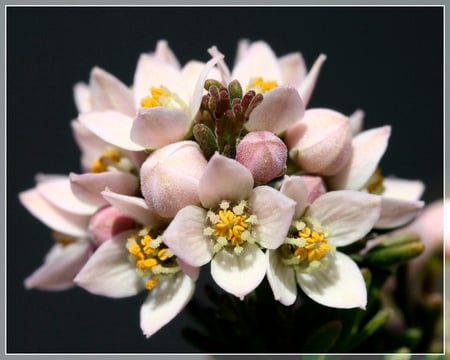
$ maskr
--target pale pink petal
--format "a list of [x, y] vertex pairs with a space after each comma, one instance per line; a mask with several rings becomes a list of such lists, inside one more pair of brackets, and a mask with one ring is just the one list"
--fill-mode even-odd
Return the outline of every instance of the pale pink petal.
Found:
[[57, 207], [49, 202], [35, 189], [31, 189], [19, 193], [19, 198], [23, 206], [34, 216], [50, 228], [65, 234], [77, 237], [79, 237], [87, 235], [87, 229], [90, 216], [71, 213]]
[[337, 251], [334, 255], [329, 257], [329, 263], [310, 272], [297, 272], [297, 281], [304, 292], [313, 300], [322, 305], [335, 308], [357, 308], [365, 309], [367, 302], [367, 292], [364, 280], [359, 268], [351, 258]]
[[178, 265], [182, 271], [184, 273], [190, 277], [193, 281], [196, 281], [198, 279], [200, 272], [200, 267], [195, 267], [188, 264], [184, 261], [181, 259], [177, 257], [176, 260]]
[[279, 64], [282, 72], [283, 82], [281, 83], [290, 85], [296, 88], [298, 88], [304, 79], [306, 75], [307, 71], [306, 65], [302, 56], [300, 53], [296, 52], [296, 53], [287, 54], [279, 58]]
[[208, 163], [205, 171], [199, 182], [199, 197], [202, 204], [205, 208], [215, 208], [224, 200], [231, 202], [237, 202], [248, 198], [252, 190], [254, 183], [252, 173], [244, 166], [235, 160], [215, 153]]
[[[198, 61], [192, 60], [185, 64], [181, 72], [186, 84], [189, 94], [194, 94], [197, 83], [199, 79], [202, 75], [202, 72], [205, 68], [206, 63]], [[212, 68], [207, 75], [203, 80], [203, 83], [206, 79], [215, 79], [219, 81], [221, 80], [221, 74], [217, 68]]]
[[110, 144], [126, 150], [135, 151], [145, 150], [145, 148], [133, 142], [130, 138], [130, 133], [133, 122], [133, 118], [115, 111], [109, 110], [108, 111], [84, 113], [79, 115], [78, 120], [91, 131], [106, 142]]
[[137, 273], [137, 268], [129, 259], [129, 252], [126, 246], [127, 240], [130, 235], [134, 233], [133, 231], [126, 231], [105, 242], [95, 251], [86, 264], [77, 275], [74, 280], [76, 284], [93, 294], [105, 296], [113, 298], [121, 298], [135, 295], [144, 289], [144, 280]]
[[36, 187], [40, 194], [48, 201], [57, 207], [70, 213], [82, 215], [92, 215], [99, 207], [80, 201], [72, 192], [69, 176], [66, 176], [61, 178], [44, 181], [39, 182]]
[[252, 209], [252, 213], [257, 217], [257, 222], [253, 228], [256, 234], [255, 238], [258, 244], [265, 248], [272, 249], [278, 248], [284, 242], [292, 221], [296, 206], [296, 202], [273, 188], [268, 186], [258, 186], [253, 191], [248, 201], [248, 207]]
[[187, 133], [190, 127], [191, 120], [185, 110], [172, 108], [157, 107], [140, 108], [131, 128], [130, 137], [132, 141], [148, 149], [153, 149], [160, 148], [166, 145], [182, 140]]
[[114, 76], [106, 71], [98, 67], [94, 67], [91, 72], [90, 79], [90, 85], [92, 97], [92, 107], [94, 111], [116, 110], [131, 117], [135, 116], [135, 110], [132, 92], [130, 89]]
[[107, 171], [109, 172], [79, 174], [71, 173], [70, 176], [71, 188], [74, 195], [82, 201], [94, 205], [99, 206], [106, 205], [107, 201], [102, 196], [101, 192], [107, 188], [114, 192], [126, 195], [134, 195], [138, 189], [139, 185], [139, 180], [134, 174], [115, 171]]
[[383, 181], [384, 190], [382, 194], [383, 197], [404, 199], [405, 200], [419, 200], [425, 190], [425, 186], [423, 182], [419, 180], [409, 180], [390, 177], [391, 178], [384, 178]]
[[327, 57], [323, 54], [320, 54], [316, 61], [314, 63], [310, 70], [300, 85], [299, 89], [299, 93], [306, 107], [311, 97], [321, 70], [321, 68]]
[[397, 198], [392, 198], [383, 196], [381, 198], [381, 210], [380, 217], [373, 227], [381, 229], [388, 229], [404, 225], [412, 220], [419, 214], [422, 209], [424, 205], [423, 201], [408, 200]]
[[234, 65], [235, 67], [239, 60], [240, 62], [247, 52], [250, 46], [250, 41], [247, 39], [240, 39], [237, 46], [236, 53], [234, 61]]
[[259, 249], [256, 245], [247, 243], [243, 245], [243, 251], [237, 256], [233, 249], [223, 248], [214, 256], [211, 262], [211, 274], [213, 279], [221, 288], [243, 300], [243, 298], [257, 287], [262, 281], [266, 273], [267, 264], [264, 252]]
[[178, 60], [173, 52], [170, 48], [167, 40], [158, 40], [156, 46], [155, 53], [154, 51], [154, 56], [155, 56], [162, 61], [178, 69], [180, 69], [180, 64]]
[[140, 325], [144, 335], [148, 338], [160, 329], [175, 317], [187, 304], [192, 297], [195, 289], [195, 282], [188, 276], [180, 272], [169, 279], [162, 281], [153, 289], [149, 293], [140, 310]]
[[352, 131], [352, 136], [355, 136], [361, 132], [363, 127], [363, 121], [365, 114], [363, 110], [359, 109], [355, 110], [349, 117], [350, 124]]
[[272, 290], [274, 294], [275, 300], [279, 301], [284, 305], [288, 306], [293, 304], [295, 302], [297, 295], [297, 287], [295, 275], [293, 267], [283, 264], [281, 257], [280, 252], [276, 250], [266, 250], [266, 256], [268, 265], [267, 272], [267, 278]]
[[280, 192], [290, 198], [296, 202], [295, 212], [293, 218], [295, 219], [299, 219], [303, 213], [307, 204], [307, 195], [308, 191], [307, 186], [304, 180], [299, 176], [285, 176], [281, 185]]
[[233, 69], [231, 78], [236, 79], [240, 82], [244, 90], [249, 86], [252, 79], [262, 77], [264, 81], [275, 81], [280, 85], [282, 82], [282, 73], [275, 54], [268, 44], [262, 41], [258, 41], [251, 44], [243, 56]]
[[305, 110], [303, 102], [295, 88], [288, 86], [279, 86], [265, 93], [263, 100], [251, 113], [248, 121], [245, 126], [249, 131], [262, 130], [266, 130], [277, 134], [281, 133], [294, 123], [302, 118]]
[[367, 130], [354, 137], [352, 143], [353, 152], [346, 166], [337, 174], [328, 178], [328, 184], [331, 189], [338, 189], [359, 190], [365, 185], [376, 169], [381, 158], [386, 150], [391, 131], [390, 125]]
[[79, 271], [89, 258], [91, 246], [87, 240], [79, 239], [73, 243], [66, 245], [54, 244], [45, 258], [44, 263], [29, 276], [25, 280], [24, 284], [27, 289], [54, 290], [64, 290], [75, 286], [73, 280]]
[[134, 83], [133, 87], [135, 108], [140, 108], [142, 99], [149, 95], [149, 90], [153, 87], [161, 88], [161, 86], [178, 95], [187, 105], [190, 97], [189, 96], [186, 85], [179, 69], [170, 64], [167, 63], [154, 56], [146, 54], [141, 54], [139, 58], [134, 77]]
[[379, 196], [356, 191], [346, 190], [329, 192], [318, 198], [311, 206], [306, 216], [311, 218], [317, 220], [328, 234], [329, 243], [335, 246], [345, 246], [361, 238], [371, 230], [378, 219], [380, 215], [380, 205], [381, 201]]
[[186, 263], [192, 266], [201, 266], [207, 263], [211, 260], [213, 253], [213, 246], [212, 241], [205, 237], [203, 233], [205, 228], [206, 210], [196, 206], [187, 206], [179, 211], [162, 235], [163, 242], [173, 251], [175, 255]]
[[162, 224], [166, 223], [166, 220], [161, 218], [153, 211], [149, 209], [144, 199], [139, 197], [119, 194], [109, 190], [109, 188], [101, 192], [102, 195], [108, 202], [110, 204], [124, 213], [130, 216], [134, 219], [139, 223], [145, 226], [151, 226], [151, 228], [159, 228]]
[[74, 85], [73, 91], [74, 95], [74, 99], [76, 107], [79, 113], [82, 113], [87, 112], [92, 110], [92, 103], [91, 92], [88, 85], [83, 82], [79, 82]]

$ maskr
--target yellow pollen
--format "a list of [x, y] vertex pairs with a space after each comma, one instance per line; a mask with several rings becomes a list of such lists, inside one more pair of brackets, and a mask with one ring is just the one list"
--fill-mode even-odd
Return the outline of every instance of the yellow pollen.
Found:
[[300, 247], [294, 246], [294, 256], [298, 257], [300, 261], [307, 260], [310, 262], [314, 261], [318, 261], [322, 259], [326, 256], [326, 253], [332, 250], [332, 247], [329, 245], [324, 233], [312, 230], [307, 226], [306, 226], [298, 232], [298, 236], [306, 241], [304, 246]]
[[215, 231], [213, 235], [224, 237], [229, 241], [231, 245], [241, 245], [244, 241], [241, 236], [241, 235], [246, 229], [249, 225], [244, 221], [248, 218], [245, 214], [241, 215], [236, 215], [233, 211], [227, 210], [219, 210], [219, 220], [214, 226]]
[[162, 106], [162, 104], [160, 100], [161, 97], [170, 97], [169, 93], [160, 88], [154, 87], [153, 86], [150, 90], [150, 95], [149, 95], [142, 99], [141, 104], [142, 107], [151, 107]]
[[158, 278], [153, 278], [151, 279], [147, 281], [146, 280], [145, 286], [147, 290], [151, 290], [152, 289], [157, 285], [159, 281]]
[[108, 166], [115, 165], [119, 163], [121, 159], [121, 157], [118, 150], [115, 148], [110, 147], [106, 149], [104, 153], [97, 159], [92, 163], [91, 167], [91, 171], [95, 173], [98, 173], [107, 171], [108, 167]]
[[275, 81], [264, 81], [262, 77], [257, 77], [251, 82], [250, 87], [251, 88], [259, 88], [264, 93], [278, 86], [278, 83]]
[[384, 181], [384, 177], [383, 177], [380, 169], [378, 168], [377, 167], [373, 174], [368, 181], [366, 186], [367, 192], [374, 194], [381, 194], [384, 190], [384, 184], [383, 186]]
[[53, 239], [59, 244], [65, 247], [75, 242], [76, 242], [76, 238], [72, 236], [68, 235], [55, 231], [52, 234]]

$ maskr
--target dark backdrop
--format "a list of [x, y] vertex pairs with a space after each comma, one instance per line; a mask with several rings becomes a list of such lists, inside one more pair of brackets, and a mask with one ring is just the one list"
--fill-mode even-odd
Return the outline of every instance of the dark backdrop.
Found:
[[[193, 322], [185, 312], [147, 341], [139, 330], [139, 308], [144, 296], [118, 300], [97, 297], [78, 289], [56, 293], [24, 290], [23, 279], [39, 266], [51, 243], [48, 229], [28, 213], [17, 200], [18, 192], [34, 186], [33, 176], [38, 172], [66, 174], [79, 169], [79, 155], [68, 122], [76, 116], [71, 87], [79, 80], [87, 80], [91, 68], [97, 65], [112, 73], [127, 84], [131, 84], [139, 53], [153, 50], [158, 39], [166, 38], [182, 64], [192, 58], [206, 61], [209, 57], [205, 49], [215, 44], [226, 55], [230, 66], [234, 57], [237, 41], [242, 38], [266, 40], [278, 55], [301, 50], [309, 68], [320, 52], [329, 55], [309, 107], [327, 107], [349, 114], [359, 107], [366, 112], [365, 128], [392, 124], [393, 130], [388, 149], [381, 163], [384, 174], [425, 181], [427, 188], [424, 198], [428, 201], [442, 197], [443, 157], [443, 8], [439, 7], [295, 7], [291, 8], [253, 7], [141, 7], [127, 8], [89, 7], [37, 8], [9, 7], [7, 12], [7, 352], [192, 352], [197, 350], [179, 336], [180, 329]], [[210, 281], [207, 268], [200, 283]], [[200, 285], [196, 297], [203, 297], [203, 290]]]

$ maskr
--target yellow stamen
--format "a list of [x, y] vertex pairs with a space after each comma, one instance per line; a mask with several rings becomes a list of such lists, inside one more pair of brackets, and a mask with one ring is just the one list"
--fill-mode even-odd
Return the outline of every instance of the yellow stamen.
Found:
[[244, 241], [241, 236], [242, 232], [246, 229], [248, 225], [245, 221], [247, 218], [246, 214], [240, 215], [236, 215], [233, 211], [227, 210], [219, 210], [219, 221], [214, 225], [215, 231], [214, 235], [219, 236], [225, 237], [232, 245], [242, 244]]
[[374, 194], [379, 194], [383, 193], [384, 189], [384, 184], [383, 186], [384, 178], [385, 177], [383, 177], [380, 169], [378, 168], [377, 167], [373, 174], [368, 181], [366, 186], [367, 192]]
[[68, 235], [55, 231], [52, 234], [53, 239], [59, 244], [63, 246], [64, 247], [76, 242], [76, 238], [72, 236]]
[[150, 95], [147, 96], [141, 100], [141, 106], [144, 107], [149, 107], [163, 106], [161, 97], [162, 98], [167, 97], [165, 98], [171, 97], [169, 93], [160, 88], [154, 87], [153, 86], [150, 90]]
[[122, 157], [118, 149], [109, 146], [101, 156], [92, 163], [91, 168], [91, 172], [98, 173], [107, 171], [110, 166], [114, 167], [118, 167], [121, 161]]
[[264, 93], [278, 86], [278, 83], [275, 81], [265, 81], [262, 77], [258, 77], [252, 80], [249, 86], [250, 89], [259, 89]]
[[147, 290], [151, 290], [152, 289], [157, 285], [159, 281], [158, 278], [153, 278], [151, 279], [147, 281], [146, 280], [145, 286]]
[[304, 246], [300, 247], [293, 245], [294, 256], [298, 257], [300, 261], [307, 260], [310, 262], [322, 260], [326, 256], [327, 252], [331, 252], [332, 248], [325, 237], [324, 233], [320, 231], [311, 230], [310, 226], [305, 226], [298, 232], [298, 236], [306, 241]]

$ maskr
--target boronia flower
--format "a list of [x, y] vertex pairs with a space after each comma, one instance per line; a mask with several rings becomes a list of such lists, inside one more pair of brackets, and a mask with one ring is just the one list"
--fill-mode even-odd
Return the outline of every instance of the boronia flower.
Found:
[[183, 309], [194, 293], [195, 283], [199, 273], [199, 269], [188, 265], [174, 255], [173, 251], [164, 244], [161, 236], [168, 221], [163, 219], [150, 210], [142, 198], [123, 195], [106, 190], [102, 193], [111, 205], [132, 217], [140, 226], [136, 229], [122, 232], [101, 245], [77, 275], [74, 281], [81, 287], [94, 294], [115, 298], [121, 298], [135, 295], [144, 290], [149, 291], [140, 311], [140, 325], [144, 334], [149, 337], [170, 321]]
[[380, 197], [356, 191], [334, 191], [326, 193], [316, 199], [310, 206], [306, 208], [307, 191], [306, 184], [300, 177], [294, 176], [290, 177], [286, 176], [282, 184], [280, 191], [296, 201], [295, 213], [291, 227], [283, 245], [276, 249], [271, 249], [266, 252], [268, 267], [267, 276], [276, 300], [285, 305], [291, 305], [295, 301], [297, 294], [296, 282], [305, 294], [315, 301], [326, 306], [338, 308], [351, 308], [358, 307], [364, 309], [367, 301], [367, 292], [363, 278], [358, 266], [350, 257], [338, 251], [338, 247], [348, 245], [364, 236], [370, 231], [380, 215]]
[[236, 161], [216, 153], [210, 160], [199, 183], [199, 194], [201, 206], [187, 206], [179, 211], [162, 236], [163, 240], [180, 259], [193, 266], [202, 266], [211, 261], [211, 274], [216, 283], [226, 291], [242, 299], [259, 285], [266, 273], [265, 255], [262, 249], [274, 249], [281, 245], [289, 228], [295, 207], [295, 202], [269, 186], [258, 186], [253, 188], [254, 183], [252, 174], [248, 169]]

